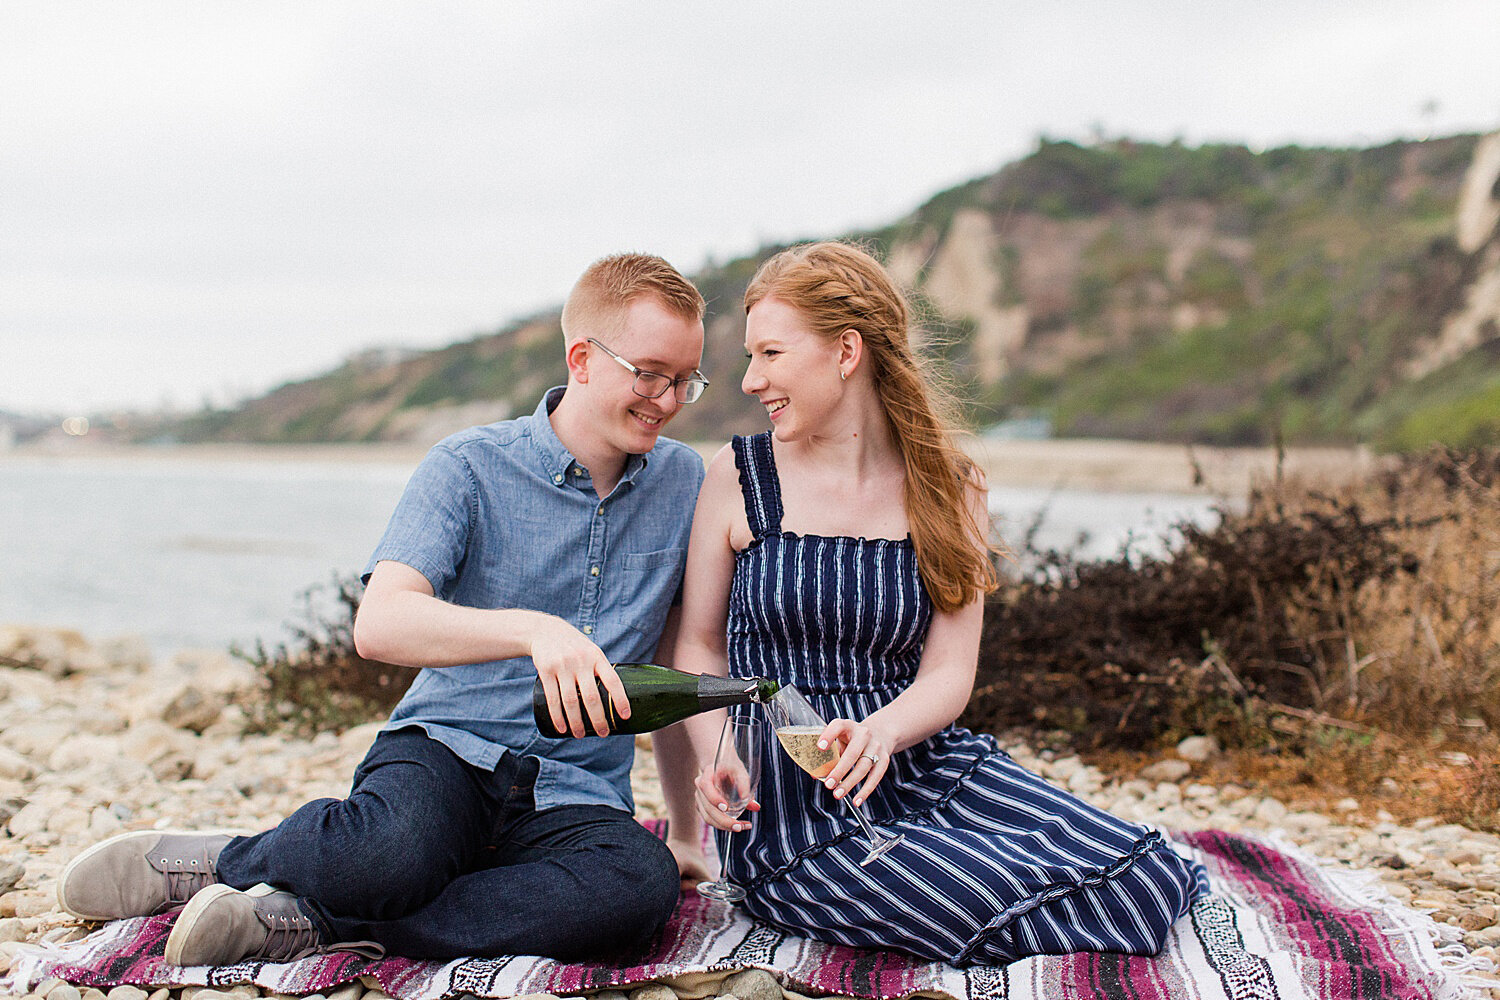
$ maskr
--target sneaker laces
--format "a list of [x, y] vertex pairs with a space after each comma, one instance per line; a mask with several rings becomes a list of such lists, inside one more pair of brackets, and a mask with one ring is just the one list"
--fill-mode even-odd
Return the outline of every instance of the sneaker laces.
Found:
[[195, 854], [184, 857], [159, 856], [153, 860], [165, 879], [167, 891], [163, 910], [185, 905], [192, 896], [206, 887], [219, 881], [216, 870], [215, 858], [205, 846]]
[[256, 956], [278, 962], [295, 961], [312, 955], [337, 951], [350, 951], [368, 959], [377, 960], [385, 957], [385, 948], [374, 941], [339, 942], [331, 945], [324, 944], [319, 933], [310, 918], [292, 904], [288, 912], [273, 912], [257, 907], [257, 915], [268, 928], [267, 938], [258, 951]]
[[268, 928], [268, 937], [257, 953], [259, 957], [281, 962], [293, 961], [323, 950], [318, 932], [308, 917], [299, 912], [292, 915], [260, 911], [256, 914]]
[[167, 885], [167, 908], [185, 905], [192, 896], [204, 888], [219, 881], [214, 871], [190, 871], [168, 871], [164, 873]]

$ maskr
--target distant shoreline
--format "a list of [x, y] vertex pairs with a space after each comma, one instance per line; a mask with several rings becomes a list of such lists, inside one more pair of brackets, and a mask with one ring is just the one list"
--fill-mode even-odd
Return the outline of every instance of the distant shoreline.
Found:
[[[1067, 488], [1107, 492], [1156, 493], [1244, 497], [1255, 484], [1272, 482], [1279, 469], [1276, 448], [1229, 448], [1163, 443], [1096, 439], [999, 440], [969, 439], [965, 447], [986, 472], [991, 485]], [[1334, 484], [1366, 477], [1392, 461], [1365, 448], [1301, 447], [1285, 449], [1279, 461], [1282, 474]]]
[[[1227, 448], [1101, 439], [993, 440], [966, 438], [964, 447], [984, 469], [992, 486], [1025, 487], [1243, 497], [1255, 483], [1271, 481], [1277, 470], [1277, 456], [1274, 448]], [[384, 463], [415, 467], [428, 449], [414, 444], [233, 444], [123, 445], [70, 441], [20, 446], [0, 452], [0, 471], [7, 462], [42, 460], [169, 463], [215, 461], [345, 463]], [[1370, 475], [1390, 460], [1365, 448], [1307, 447], [1285, 449], [1281, 465], [1283, 473], [1335, 483]], [[718, 442], [692, 444], [707, 459], [722, 446]]]
[[388, 463], [416, 465], [428, 451], [426, 446], [403, 443], [244, 444], [234, 443], [137, 445], [83, 441], [50, 441], [42, 445], [22, 445], [0, 452], [0, 467], [10, 460], [51, 460], [112, 462], [131, 461], [170, 463], [212, 461]]

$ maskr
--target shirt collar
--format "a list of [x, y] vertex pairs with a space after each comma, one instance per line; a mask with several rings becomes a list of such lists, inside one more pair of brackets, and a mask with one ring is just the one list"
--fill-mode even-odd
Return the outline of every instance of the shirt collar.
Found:
[[[566, 386], [555, 386], [544, 394], [532, 416], [532, 428], [531, 439], [542, 461], [546, 475], [557, 486], [577, 485], [590, 479], [588, 470], [579, 463], [557, 436], [550, 422], [549, 415], [562, 399]], [[629, 455], [620, 479], [621, 483], [631, 482], [648, 464], [648, 455]]]

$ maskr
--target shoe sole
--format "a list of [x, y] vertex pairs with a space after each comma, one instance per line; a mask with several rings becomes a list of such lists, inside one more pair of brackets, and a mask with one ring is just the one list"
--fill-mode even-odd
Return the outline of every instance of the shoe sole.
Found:
[[160, 837], [170, 835], [219, 835], [242, 836], [245, 832], [234, 830], [186, 830], [164, 829], [127, 832], [111, 837], [83, 851], [69, 862], [58, 877], [56, 895], [59, 906], [70, 915], [89, 921], [108, 921], [130, 917], [151, 915], [140, 913], [123, 914], [117, 913], [99, 914], [89, 913], [68, 904], [64, 891], [70, 876], [78, 867], [92, 857], [115, 844], [135, 840], [142, 841], [142, 855]]
[[[164, 958], [170, 964], [181, 967], [187, 965], [182, 960], [182, 952], [204, 912], [215, 900], [225, 895], [241, 893], [238, 889], [219, 883], [207, 887], [194, 895], [175, 921], [165, 945]], [[275, 892], [274, 888], [263, 882], [242, 893], [248, 896], [263, 896]]]

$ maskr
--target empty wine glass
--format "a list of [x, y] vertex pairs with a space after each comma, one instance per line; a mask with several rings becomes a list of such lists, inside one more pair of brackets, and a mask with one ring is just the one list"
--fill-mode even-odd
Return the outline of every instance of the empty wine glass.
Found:
[[[717, 748], [711, 782], [727, 809], [727, 815], [736, 816], [743, 812], [754, 799], [759, 785], [761, 764], [762, 725], [758, 719], [747, 716], [731, 716], [726, 719]], [[695, 890], [701, 895], [732, 902], [742, 900], [746, 894], [744, 889], [726, 880], [721, 876], [717, 881], [698, 883]]]
[[[842, 752], [843, 744], [836, 739], [830, 747], [820, 748], [817, 740], [828, 724], [793, 685], [782, 685], [778, 692], [766, 705], [769, 718], [780, 743], [795, 763], [820, 782], [831, 771]], [[869, 852], [859, 863], [863, 867], [904, 840], [904, 835], [891, 836], [878, 833], [869, 823], [859, 808], [846, 798], [841, 799], [855, 817], [871, 845]]]

